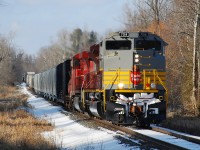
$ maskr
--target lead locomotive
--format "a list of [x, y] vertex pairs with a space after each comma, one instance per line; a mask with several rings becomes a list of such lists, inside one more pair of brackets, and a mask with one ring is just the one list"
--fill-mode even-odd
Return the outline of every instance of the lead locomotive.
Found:
[[150, 123], [158, 123], [166, 118], [167, 91], [165, 83], [166, 78], [165, 61], [165, 47], [167, 44], [158, 36], [154, 34], [146, 32], [118, 32], [110, 35], [98, 44], [91, 46], [89, 50], [77, 54], [71, 59], [69, 59], [53, 68], [33, 76], [33, 83], [32, 87], [35, 89], [36, 93], [53, 100], [63, 102], [67, 108], [73, 110], [74, 108], [78, 111], [83, 112], [87, 112], [89, 115], [108, 120], [116, 124], [132, 124], [136, 123], [137, 126], [149, 126]]

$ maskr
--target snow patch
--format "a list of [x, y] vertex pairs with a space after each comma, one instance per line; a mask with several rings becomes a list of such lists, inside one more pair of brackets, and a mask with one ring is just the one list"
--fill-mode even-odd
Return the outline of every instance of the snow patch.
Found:
[[136, 141], [132, 140], [139, 146], [127, 146], [126, 144], [120, 144], [121, 142], [114, 137], [117, 135], [121, 136], [121, 135], [115, 132], [101, 128], [98, 130], [93, 129], [85, 127], [78, 123], [70, 119], [70, 116], [67, 116], [68, 112], [64, 114], [65, 110], [58, 106], [54, 106], [51, 104], [46, 100], [42, 98], [38, 98], [33, 95], [28, 91], [27, 90], [25, 85], [24, 84], [21, 88], [22, 93], [29, 95], [28, 102], [32, 107], [30, 110], [31, 113], [38, 118], [45, 119], [55, 126], [54, 130], [49, 132], [44, 132], [43, 135], [47, 138], [49, 138], [55, 141], [58, 147], [60, 147], [64, 150], [65, 149], [69, 150], [70, 149], [74, 149], [78, 150], [87, 149], [113, 150], [113, 149], [118, 150], [136, 149], [140, 149], [137, 139]]

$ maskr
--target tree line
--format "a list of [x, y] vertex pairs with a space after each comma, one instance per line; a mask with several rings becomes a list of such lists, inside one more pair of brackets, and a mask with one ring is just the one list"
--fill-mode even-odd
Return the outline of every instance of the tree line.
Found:
[[189, 116], [198, 116], [200, 109], [200, 85], [199, 72], [200, 68], [199, 63], [200, 39], [200, 0], [133, 0], [129, 3], [127, 3], [123, 12], [124, 16], [124, 25], [126, 30], [131, 31], [149, 31], [157, 34], [161, 36], [168, 44], [166, 51], [167, 73], [167, 85], [169, 93], [169, 100], [168, 111], [174, 112], [175, 114], [180, 116], [184, 115]]
[[78, 52], [85, 51], [83, 50], [88, 50], [90, 46], [98, 42], [98, 35], [95, 31], [91, 31], [83, 30], [79, 28], [75, 28], [72, 33], [70, 33], [66, 30], [64, 29], [58, 32], [56, 40], [51, 42], [50, 45], [43, 47], [40, 49], [38, 54], [36, 62], [36, 66], [40, 66], [40, 68], [37, 68], [37, 71], [40, 72], [52, 67], [62, 62], [66, 59], [71, 57]]
[[[200, 105], [200, 83], [199, 72], [200, 68], [199, 64], [200, 34], [200, 0], [133, 0], [128, 2], [123, 6], [122, 15], [123, 15], [121, 21], [124, 26], [121, 30], [132, 31], [146, 31], [158, 34], [168, 43], [165, 54], [166, 55], [167, 69], [167, 84], [169, 97], [168, 110], [176, 115], [197, 116], [199, 115]], [[52, 67], [63, 61], [64, 59], [72, 57], [75, 53], [85, 50], [88, 50], [89, 46], [99, 41], [99, 35], [94, 31], [89, 31], [78, 28], [69, 33], [66, 29], [59, 31], [56, 37], [56, 40], [52, 41], [49, 45], [41, 48], [36, 56], [27, 55], [23, 51], [17, 50], [7, 38], [0, 36], [0, 84], [5, 83], [12, 83], [13, 81], [20, 80], [22, 72], [31, 71], [40, 72]]]
[[15, 48], [15, 47], [12, 43], [12, 42], [11, 38], [3, 37], [5, 36], [0, 35], [0, 87], [3, 85], [7, 85], [15, 83], [13, 82], [21, 81], [22, 79], [22, 75], [25, 70], [35, 70], [35, 60], [34, 56], [29, 55], [24, 53], [23, 50]]
[[26, 54], [22, 49], [19, 49], [14, 46], [12, 42], [12, 39], [4, 36], [0, 35], [0, 85], [3, 85], [12, 84], [15, 82], [21, 82], [23, 74], [27, 72], [33, 71], [37, 73], [37, 72], [41, 72], [53, 67], [62, 62], [66, 59], [72, 57], [75, 53], [80, 52], [86, 50], [92, 45], [98, 42], [98, 35], [96, 32], [92, 31], [81, 30], [80, 28], [76, 28], [78, 29], [74, 29], [72, 33], [66, 32], [68, 31], [64, 29], [58, 32], [57, 36], [55, 41], [53, 41], [47, 46], [41, 48], [38, 53], [37, 56], [31, 55]]

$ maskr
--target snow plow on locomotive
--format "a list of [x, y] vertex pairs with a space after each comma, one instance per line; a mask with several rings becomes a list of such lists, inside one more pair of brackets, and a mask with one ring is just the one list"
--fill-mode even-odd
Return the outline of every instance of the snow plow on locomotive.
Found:
[[35, 75], [34, 78], [34, 89], [40, 94], [51, 99], [61, 101], [70, 109], [75, 109], [80, 112], [87, 112], [89, 115], [108, 120], [116, 124], [135, 124], [138, 126], [149, 126], [150, 123], [158, 123], [163, 120], [166, 116], [167, 89], [165, 83], [166, 78], [164, 49], [167, 44], [158, 36], [154, 34], [146, 32], [134, 32], [130, 33], [126, 32], [118, 32], [111, 35], [98, 44], [91, 46], [89, 50], [77, 54], [71, 59], [66, 61], [52, 69]]

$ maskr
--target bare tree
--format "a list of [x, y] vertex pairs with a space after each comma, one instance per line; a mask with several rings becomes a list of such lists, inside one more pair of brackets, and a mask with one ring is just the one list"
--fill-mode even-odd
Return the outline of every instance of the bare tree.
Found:
[[0, 71], [1, 69], [0, 74], [0, 84], [6, 84], [10, 81], [11, 77], [10, 78], [11, 62], [11, 52], [13, 51], [10, 41], [4, 37], [0, 37]]
[[140, 31], [138, 30], [146, 31], [150, 31], [156, 33], [157, 33], [160, 35], [163, 22], [165, 22], [167, 17], [171, 12], [171, 0], [144, 0], [140, 1], [140, 0], [135, 1], [135, 0], [130, 4], [126, 4], [125, 7], [124, 15], [125, 21], [124, 19], [125, 28], [129, 30], [130, 31]]
[[74, 55], [75, 51], [71, 48], [71, 44], [72, 44], [70, 41], [70, 35], [67, 30], [64, 29], [62, 30], [58, 33], [56, 42], [55, 42], [58, 46], [58, 48], [59, 46], [62, 52], [63, 50], [63, 57], [64, 59], [69, 58]]
[[192, 98], [194, 102], [193, 101], [195, 111], [195, 115], [198, 115], [199, 113], [199, 108], [200, 104], [199, 97], [200, 96], [199, 93], [200, 79], [199, 74], [200, 73], [199, 69], [200, 69], [199, 65], [200, 43], [200, 0], [196, 0], [195, 10], [194, 29], [194, 39], [193, 56], [193, 87]]
[[71, 47], [70, 37], [69, 33], [65, 30], [61, 30], [57, 35], [56, 41], [50, 42], [52, 43], [48, 46], [44, 47], [43, 46], [40, 50], [38, 55], [36, 59], [37, 66], [41, 66], [38, 68], [37, 67], [37, 71], [42, 71], [50, 68], [53, 67], [62, 62], [66, 59], [71, 57], [72, 55], [73, 57], [74, 52]]
[[37, 57], [36, 58], [36, 66], [40, 66], [39, 67], [35, 69], [40, 72], [48, 69], [55, 66], [60, 63], [67, 59], [69, 59], [73, 57], [77, 52], [80, 52], [84, 50], [89, 50], [89, 46], [97, 42], [97, 33], [93, 31], [90, 32], [86, 30], [82, 31], [80, 28], [76, 28], [71, 34], [66, 30], [64, 29], [58, 32], [56, 40], [51, 42], [50, 45], [43, 47], [40, 50]]
[[36, 59], [34, 55], [24, 54], [23, 61], [23, 66], [24, 72], [33, 72], [31, 71], [36, 72]]
[[0, 63], [5, 60], [6, 60], [7, 56], [8, 57], [11, 50], [11, 46], [9, 42], [6, 38], [2, 37], [0, 37]]
[[82, 30], [79, 28], [75, 29], [70, 35], [70, 39], [72, 43], [72, 48], [75, 52], [76, 53], [80, 51], [81, 45], [81, 38], [83, 34]]

